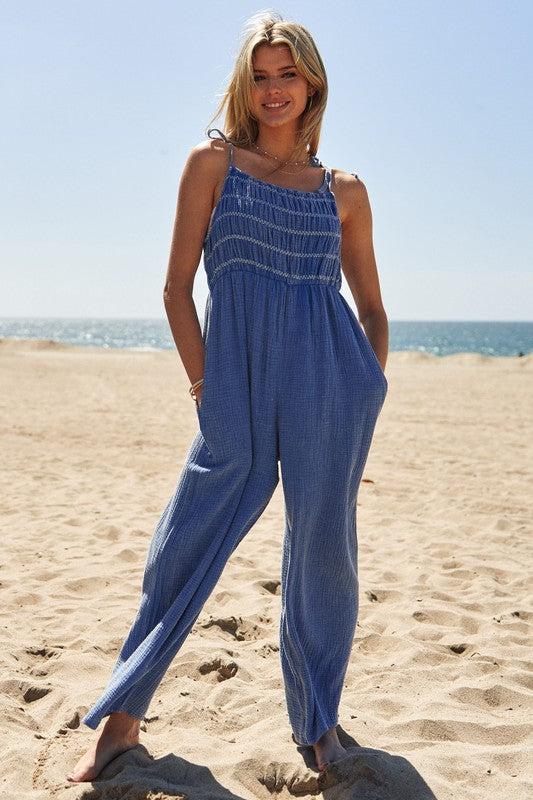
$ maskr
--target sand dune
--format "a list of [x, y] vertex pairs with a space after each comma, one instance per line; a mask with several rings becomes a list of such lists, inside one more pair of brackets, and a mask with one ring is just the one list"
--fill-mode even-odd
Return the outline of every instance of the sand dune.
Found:
[[3, 765], [0, 798], [162, 800], [166, 798], [233, 800], [322, 796], [332, 800], [471, 800], [488, 797], [524, 800], [533, 796], [529, 751], [531, 747], [531, 459], [533, 374], [531, 357], [503, 359], [467, 354], [442, 358], [413, 353], [392, 354], [388, 365], [389, 391], [359, 494], [360, 616], [341, 707], [339, 732], [349, 754], [323, 774], [317, 772], [310, 752], [293, 744], [285, 708], [278, 647], [279, 585], [284, 500], [280, 483], [265, 513], [233, 555], [186, 642], [166, 674], [143, 724], [142, 745], [114, 760], [94, 784], [68, 785], [64, 776], [95, 735], [79, 721], [103, 689], [137, 607], [147, 548], [156, 522], [174, 487], [198, 421], [176, 353], [131, 353], [2, 340], [0, 344], [2, 450], [1, 663]]

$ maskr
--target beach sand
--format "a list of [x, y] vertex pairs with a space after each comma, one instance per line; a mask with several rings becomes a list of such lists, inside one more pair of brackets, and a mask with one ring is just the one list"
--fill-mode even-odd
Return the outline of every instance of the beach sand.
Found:
[[2, 487], [1, 620], [2, 756], [1, 799], [86, 798], [236, 800], [322, 796], [333, 800], [524, 799], [533, 797], [533, 785], [527, 765], [531, 746], [532, 695], [531, 654], [531, 466], [533, 357], [503, 359], [466, 354], [442, 358], [406, 353], [391, 353], [387, 370], [389, 393], [378, 423], [358, 500], [360, 615], [340, 710], [340, 735], [349, 755], [320, 775], [309, 752], [294, 746], [286, 713], [278, 649], [279, 579], [284, 520], [281, 480], [264, 514], [231, 558], [219, 582], [156, 693], [142, 728], [142, 745], [114, 760], [94, 784], [67, 784], [65, 777], [96, 734], [79, 721], [103, 690], [137, 608], [148, 545], [159, 516], [174, 488], [198, 423], [195, 408], [187, 391], [189, 383], [176, 353], [108, 351], [4, 340], [0, 345]]

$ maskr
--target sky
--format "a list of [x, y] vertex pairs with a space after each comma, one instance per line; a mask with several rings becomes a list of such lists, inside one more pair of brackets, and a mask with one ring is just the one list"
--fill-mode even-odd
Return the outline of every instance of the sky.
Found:
[[[318, 154], [324, 164], [357, 173], [366, 185], [373, 211], [374, 243], [385, 307], [390, 320], [532, 320], [533, 302], [533, 96], [533, 2], [526, 0], [307, 0], [268, 5], [241, 0], [195, 3], [160, 1], [3, 0], [0, 39], [0, 85], [2, 113], [0, 135], [0, 317], [72, 317], [165, 318], [162, 296], [180, 176], [189, 151], [204, 138], [238, 51], [238, 37], [247, 18], [267, 7], [303, 24], [313, 35], [326, 67], [330, 91]], [[200, 320], [208, 290], [202, 261], [193, 287]], [[355, 308], [345, 280], [341, 291]]]

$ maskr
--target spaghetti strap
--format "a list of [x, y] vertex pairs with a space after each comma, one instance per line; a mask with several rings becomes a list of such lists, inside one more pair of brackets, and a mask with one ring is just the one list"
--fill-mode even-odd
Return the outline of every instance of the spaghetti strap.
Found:
[[[212, 128], [207, 131], [208, 138], [213, 139], [220, 139], [229, 144], [230, 152], [230, 165], [233, 166], [233, 154], [234, 146], [233, 144], [224, 133], [224, 132], [217, 128]], [[211, 133], [216, 133], [220, 136], [212, 136]]]
[[317, 167], [324, 169], [324, 179], [321, 187], [316, 191], [320, 192], [331, 191], [331, 171], [316, 155], [310, 156], [310, 162], [312, 166]]
[[331, 191], [331, 170], [322, 164], [320, 162], [320, 166], [324, 169], [324, 177], [323, 182], [321, 186], [317, 191], [323, 193], [327, 191]]
[[[226, 142], [229, 142], [229, 140], [225, 134], [224, 133], [224, 132], [217, 128], [210, 128], [207, 132], [207, 136], [211, 139], [215, 139], [219, 138]], [[215, 133], [219, 134], [219, 136], [213, 136], [210, 134]]]

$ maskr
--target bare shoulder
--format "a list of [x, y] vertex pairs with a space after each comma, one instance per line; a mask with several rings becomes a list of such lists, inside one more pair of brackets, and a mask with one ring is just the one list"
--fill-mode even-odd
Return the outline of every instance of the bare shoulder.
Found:
[[192, 176], [204, 179], [210, 179], [216, 183], [226, 171], [229, 163], [229, 144], [221, 140], [215, 139], [209, 139], [201, 142], [192, 148], [187, 159], [184, 172]]
[[356, 216], [367, 215], [370, 211], [370, 207], [368, 195], [366, 187], [364, 183], [358, 176], [340, 169], [332, 169], [332, 180], [331, 187], [336, 197], [341, 223]]

